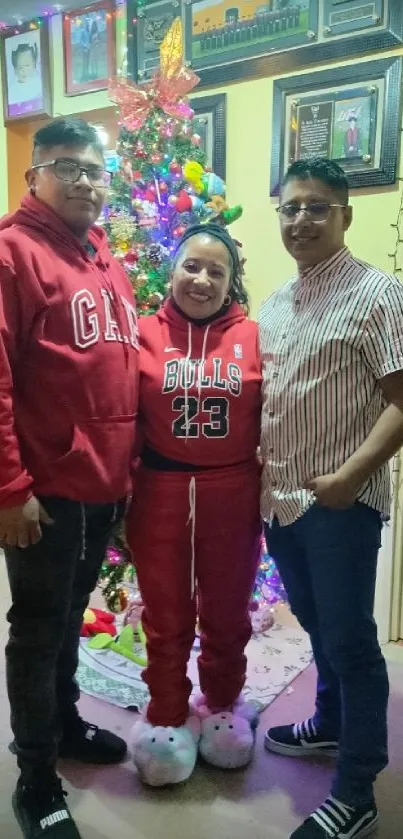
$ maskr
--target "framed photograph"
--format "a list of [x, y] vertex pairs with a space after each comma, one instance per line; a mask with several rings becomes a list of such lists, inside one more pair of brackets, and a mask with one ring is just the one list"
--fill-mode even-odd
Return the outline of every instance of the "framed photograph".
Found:
[[217, 94], [208, 96], [191, 98], [191, 106], [195, 113], [195, 133], [199, 134], [201, 138], [201, 145], [206, 153], [208, 166], [220, 177], [225, 181], [226, 175], [226, 94]]
[[71, 96], [96, 90], [107, 89], [110, 78], [115, 74], [115, 31], [114, 6], [110, 0], [101, 0], [86, 7], [64, 14], [63, 21], [64, 56], [65, 66], [65, 88], [66, 94]]
[[193, 0], [187, 7], [187, 52], [191, 57], [192, 65], [197, 72], [205, 68], [220, 67], [240, 60], [244, 61], [274, 51], [294, 48], [309, 43], [309, 33], [316, 33], [318, 26], [318, 5], [316, 0], [300, 0], [291, 3], [263, 3], [259, 0], [243, 0], [231, 4], [226, 0]]
[[[202, 85], [215, 85], [255, 77], [266, 77], [284, 72], [294, 72], [300, 68], [392, 48], [403, 44], [403, 17], [401, 0], [265, 0], [181, 0], [181, 6], [186, 35], [186, 56], [201, 79]], [[135, 0], [128, 0], [129, 4], [135, 8]]]
[[18, 28], [18, 34], [4, 34], [2, 41], [2, 70], [4, 105], [4, 120], [7, 124], [12, 121], [43, 116], [50, 116], [51, 112], [50, 80], [49, 65], [49, 38], [47, 24], [44, 20], [40, 27], [33, 23], [24, 25]]
[[347, 173], [351, 188], [386, 185], [396, 183], [401, 119], [402, 57], [398, 56], [355, 65], [352, 73], [352, 65], [275, 80], [272, 122], [274, 133], [272, 147], [270, 195], [277, 195], [282, 178], [289, 165], [297, 159], [317, 157], [326, 157], [337, 161]]

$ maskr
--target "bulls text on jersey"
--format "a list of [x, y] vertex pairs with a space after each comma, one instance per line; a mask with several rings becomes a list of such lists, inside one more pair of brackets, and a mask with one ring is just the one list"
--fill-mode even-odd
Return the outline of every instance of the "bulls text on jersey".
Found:
[[174, 359], [166, 361], [164, 365], [164, 372], [163, 393], [172, 393], [178, 390], [188, 390], [195, 387], [199, 392], [203, 389], [213, 389], [223, 392], [227, 392], [236, 397], [240, 396], [242, 389], [242, 369], [233, 362], [225, 363], [221, 358], [216, 357], [212, 358], [213, 374], [205, 375], [206, 362], [199, 359], [195, 360], [189, 359]]

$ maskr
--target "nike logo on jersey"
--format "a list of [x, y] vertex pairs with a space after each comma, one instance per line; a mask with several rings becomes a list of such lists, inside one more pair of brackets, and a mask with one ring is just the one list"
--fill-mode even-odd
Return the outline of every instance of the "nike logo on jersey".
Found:
[[164, 350], [165, 353], [178, 352], [180, 352], [179, 348], [173, 347], [165, 347]]

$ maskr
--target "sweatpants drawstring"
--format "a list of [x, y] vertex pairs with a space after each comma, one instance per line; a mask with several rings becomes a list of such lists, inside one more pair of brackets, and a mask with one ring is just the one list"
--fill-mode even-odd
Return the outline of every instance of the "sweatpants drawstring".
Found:
[[194, 598], [196, 585], [195, 560], [195, 537], [196, 515], [196, 484], [195, 477], [191, 477], [189, 484], [189, 517], [187, 523], [187, 525], [191, 524], [191, 597]]

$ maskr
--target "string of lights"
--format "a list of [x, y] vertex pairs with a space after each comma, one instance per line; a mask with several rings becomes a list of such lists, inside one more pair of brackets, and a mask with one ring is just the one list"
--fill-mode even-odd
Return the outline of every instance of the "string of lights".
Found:
[[[42, 25], [47, 23], [53, 17], [63, 13], [63, 6], [59, 4], [55, 4], [52, 8], [44, 8], [36, 15], [29, 19], [17, 19], [15, 24], [10, 25], [9, 23], [0, 20], [0, 30], [3, 35], [18, 35], [22, 31], [39, 29]], [[117, 20], [126, 19], [126, 3], [117, 0], [116, 7], [109, 12], [107, 17], [114, 18]], [[71, 15], [68, 11], [64, 13], [64, 19], [76, 19], [80, 16], [76, 9]], [[82, 12], [84, 15], [86, 7], [83, 7]]]

